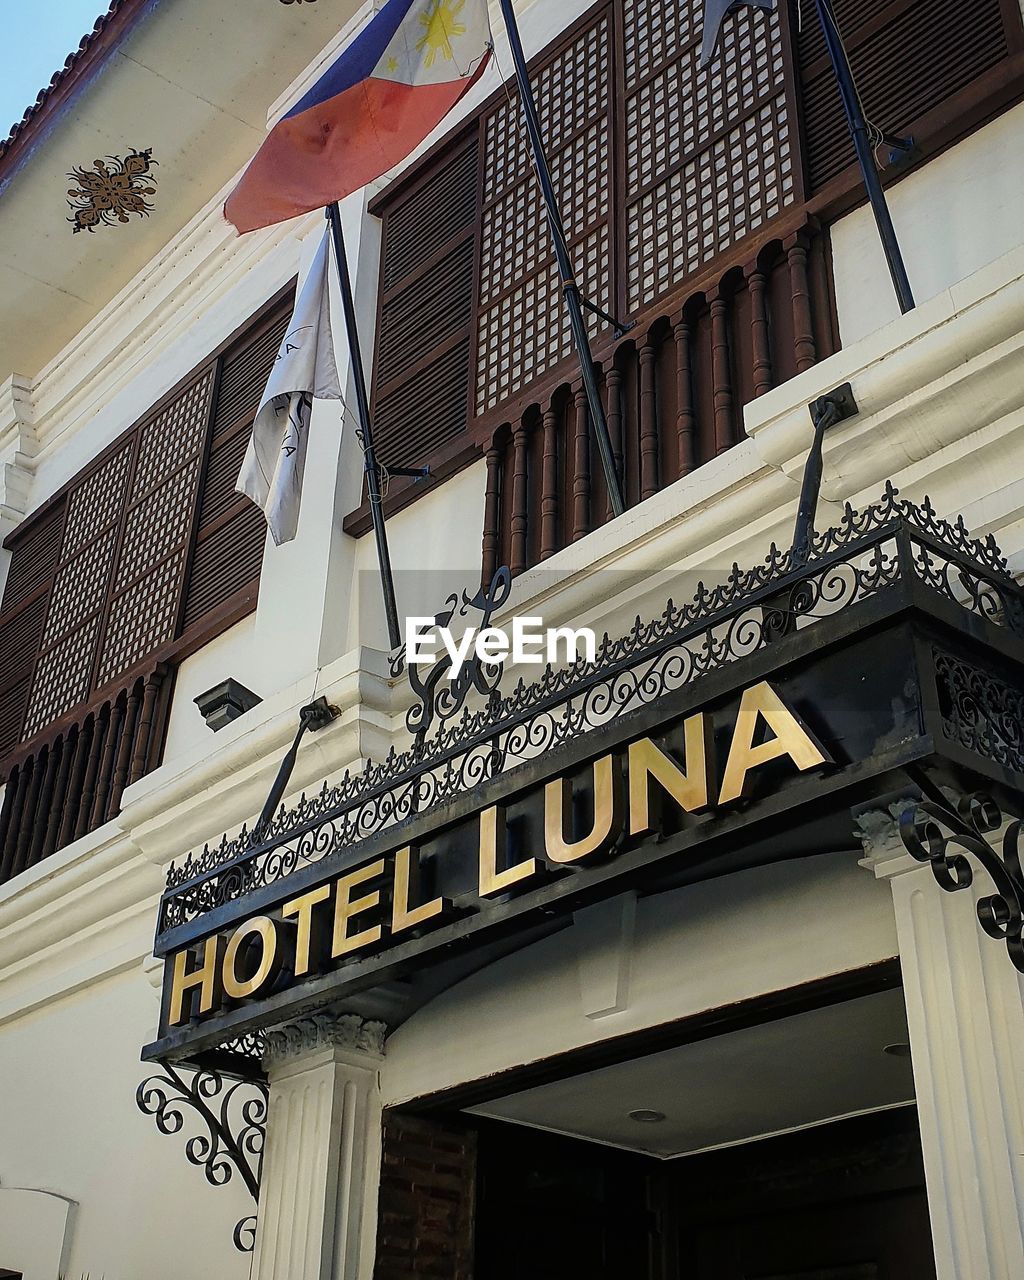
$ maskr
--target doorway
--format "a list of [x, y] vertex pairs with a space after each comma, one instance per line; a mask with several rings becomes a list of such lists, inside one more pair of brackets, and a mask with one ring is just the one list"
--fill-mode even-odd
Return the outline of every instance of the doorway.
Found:
[[915, 1108], [909, 1107], [817, 1126], [813, 1129], [698, 1155], [664, 1161], [495, 1121], [481, 1122], [478, 1138], [475, 1280], [934, 1280], [935, 1275]]
[[934, 1266], [902, 989], [892, 986], [597, 1066], [473, 1104], [466, 1110], [478, 1120], [475, 1280], [830, 1280], [934, 1280]]

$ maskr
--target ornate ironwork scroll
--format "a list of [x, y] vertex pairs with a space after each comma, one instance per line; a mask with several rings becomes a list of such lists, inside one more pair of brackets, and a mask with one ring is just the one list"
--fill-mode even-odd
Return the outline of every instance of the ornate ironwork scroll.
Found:
[[[161, 1072], [147, 1078], [138, 1087], [135, 1100], [141, 1112], [154, 1117], [158, 1129], [163, 1135], [173, 1136], [183, 1131], [189, 1113], [201, 1120], [200, 1132], [186, 1139], [185, 1154], [191, 1164], [203, 1168], [207, 1181], [214, 1186], [228, 1185], [237, 1171], [254, 1201], [258, 1202], [268, 1103], [267, 1085], [247, 1080], [233, 1079], [219, 1070], [205, 1069], [195, 1072], [190, 1080], [172, 1064], [162, 1064]], [[255, 1242], [256, 1216], [250, 1215], [236, 1223], [233, 1234], [234, 1244], [241, 1252], [251, 1252]]]
[[[497, 693], [503, 671], [503, 663], [484, 664], [474, 652], [464, 662], [457, 677], [449, 679], [448, 674], [453, 665], [451, 657], [447, 652], [431, 665], [427, 677], [421, 677], [418, 664], [408, 663], [404, 646], [391, 660], [391, 673], [396, 677], [407, 669], [409, 682], [418, 701], [407, 712], [406, 727], [421, 744], [435, 721], [443, 724], [462, 710], [472, 689], [489, 698]], [[435, 625], [448, 628], [455, 617], [467, 617], [470, 608], [481, 612], [480, 630], [488, 627], [494, 614], [510, 596], [512, 581], [510, 568], [505, 566], [498, 569], [486, 591], [481, 587], [472, 598], [465, 590], [461, 596], [452, 592], [441, 611], [435, 615]]]
[[[1008, 822], [992, 797], [974, 792], [944, 803], [931, 796], [904, 810], [899, 817], [899, 832], [905, 848], [918, 862], [929, 863], [938, 886], [949, 893], [968, 889], [973, 884], [976, 864], [989, 876], [996, 892], [979, 898], [976, 911], [982, 928], [988, 936], [1004, 942], [1014, 967], [1024, 974], [1024, 865], [1021, 858], [1021, 819], [1013, 818]], [[1003, 830], [997, 847], [989, 837]]]
[[73, 212], [68, 221], [74, 223], [74, 234], [84, 230], [91, 232], [100, 224], [129, 223], [129, 215], [148, 216], [154, 207], [147, 197], [155, 195], [156, 187], [149, 184], [157, 180], [150, 172], [152, 166], [158, 163], [152, 159], [152, 148], [132, 152], [123, 158], [113, 156], [95, 160], [93, 170], [76, 167], [67, 176], [79, 186], [67, 190], [68, 202]]
[[1018, 773], [1024, 773], [1024, 694], [1001, 679], [993, 672], [969, 663], [937, 647], [933, 647], [933, 657], [941, 702], [943, 733], [948, 740], [966, 749], [982, 755]]

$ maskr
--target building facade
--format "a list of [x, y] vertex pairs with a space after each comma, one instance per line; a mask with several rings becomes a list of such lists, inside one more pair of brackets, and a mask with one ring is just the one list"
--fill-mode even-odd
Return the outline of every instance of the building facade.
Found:
[[[238, 238], [220, 214], [225, 196], [265, 134], [381, 6], [254, 0], [118, 0], [0, 149], [0, 786], [0, 1274], [49, 1279], [502, 1280], [523, 1277], [1014, 1280], [1024, 1274], [1024, 873], [1016, 849], [1024, 792], [1024, 234], [1024, 17], [1018, 0], [836, 4], [918, 305], [899, 314], [812, 4], [731, 13], [714, 63], [701, 70], [699, 0], [536, 0], [517, 6], [571, 251], [592, 315], [591, 340], [627, 512], [611, 516], [495, 5], [493, 62], [476, 87], [407, 164], [341, 204], [386, 489], [384, 508], [402, 616], [593, 629], [594, 660], [422, 675], [389, 653], [344, 337], [335, 335], [347, 401], [314, 403], [297, 537], [278, 548], [235, 481], [263, 389], [324, 226], [320, 213]], [[794, 551], [794, 521], [821, 400], [841, 418], [825, 430], [814, 538]]]

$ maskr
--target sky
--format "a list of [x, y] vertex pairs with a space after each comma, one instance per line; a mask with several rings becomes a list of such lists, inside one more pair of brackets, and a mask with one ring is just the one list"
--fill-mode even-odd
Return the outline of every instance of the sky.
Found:
[[109, 9], [109, 0], [35, 0], [27, 4], [19, 0], [0, 0], [4, 31], [0, 55], [0, 139], [4, 138], [72, 51], [76, 49], [81, 39], [92, 27], [97, 17]]

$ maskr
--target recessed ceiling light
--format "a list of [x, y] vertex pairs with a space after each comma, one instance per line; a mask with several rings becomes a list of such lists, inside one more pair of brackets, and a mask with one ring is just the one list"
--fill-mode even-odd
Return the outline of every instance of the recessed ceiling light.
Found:
[[663, 1112], [651, 1109], [636, 1109], [628, 1113], [628, 1118], [638, 1123], [659, 1123], [665, 1120], [667, 1116]]
[[901, 1058], [911, 1058], [911, 1048], [909, 1044], [904, 1042], [896, 1042], [883, 1047], [883, 1053], [892, 1057]]

